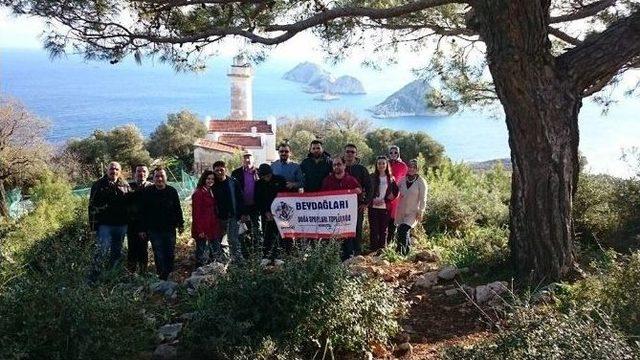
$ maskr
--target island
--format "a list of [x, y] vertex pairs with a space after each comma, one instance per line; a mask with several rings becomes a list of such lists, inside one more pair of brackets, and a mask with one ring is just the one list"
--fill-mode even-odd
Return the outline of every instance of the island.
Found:
[[411, 82], [400, 89], [388, 97], [382, 102], [367, 110], [371, 112], [373, 117], [378, 118], [392, 118], [410, 116], [431, 116], [446, 115], [432, 109], [427, 106], [426, 97], [431, 90], [431, 86], [424, 80], [419, 79]]
[[[283, 79], [305, 84], [303, 91], [308, 93], [317, 94], [315, 93], [331, 95], [339, 94], [346, 95], [356, 95], [367, 94], [361, 81], [352, 76], [344, 75], [336, 78], [330, 73], [314, 63], [308, 62], [304, 62], [299, 64], [283, 75]], [[317, 100], [336, 100], [332, 97], [321, 97], [314, 98]]]

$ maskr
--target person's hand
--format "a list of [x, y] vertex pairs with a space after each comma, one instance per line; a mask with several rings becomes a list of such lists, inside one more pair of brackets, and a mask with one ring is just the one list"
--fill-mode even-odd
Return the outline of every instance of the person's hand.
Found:
[[385, 203], [385, 201], [381, 199], [376, 199], [374, 200], [373, 201], [373, 205], [384, 205]]
[[242, 222], [246, 222], [250, 221], [250, 217], [247, 215], [241, 215], [240, 219]]
[[143, 240], [147, 238], [147, 233], [145, 232], [139, 232], [138, 234], [139, 238], [143, 239]]
[[206, 240], [206, 234], [204, 233], [200, 233], [199, 235], [198, 233], [198, 238], [204, 240]]
[[270, 212], [266, 212], [264, 215], [266, 220], [269, 221], [273, 221], [274, 219], [274, 217], [272, 213]]
[[422, 222], [423, 216], [424, 215], [420, 212], [416, 215], [416, 219], [418, 222]]
[[359, 187], [358, 187], [354, 189], [353, 190], [354, 193], [359, 195], [360, 194], [362, 193], [362, 189]]
[[292, 188], [296, 187], [296, 183], [290, 181], [286, 181], [286, 186], [288, 189], [292, 189]]
[[367, 209], [368, 205], [366, 204], [362, 204], [358, 206], [360, 212], [361, 211], [365, 211]]
[[394, 195], [390, 193], [390, 195], [389, 193], [386, 197], [387, 200], [392, 200], [396, 197]]

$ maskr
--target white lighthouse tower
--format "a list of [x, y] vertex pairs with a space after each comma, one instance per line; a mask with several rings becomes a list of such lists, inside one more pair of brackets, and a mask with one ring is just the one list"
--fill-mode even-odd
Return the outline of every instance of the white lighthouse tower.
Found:
[[230, 78], [231, 84], [230, 88], [231, 92], [231, 110], [229, 118], [231, 120], [253, 120], [252, 103], [252, 84], [253, 70], [249, 62], [241, 55], [234, 57], [234, 61], [227, 75]]

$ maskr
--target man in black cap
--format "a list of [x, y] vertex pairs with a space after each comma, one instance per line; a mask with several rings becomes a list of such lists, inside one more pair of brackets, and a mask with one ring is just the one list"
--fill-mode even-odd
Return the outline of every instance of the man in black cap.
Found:
[[[280, 238], [276, 224], [271, 210], [271, 206], [278, 193], [287, 191], [287, 180], [282, 176], [273, 174], [270, 164], [261, 164], [258, 169], [258, 173], [259, 179], [256, 183], [255, 192], [255, 204], [261, 216], [262, 220], [264, 236], [263, 253], [263, 258], [260, 265], [266, 266], [273, 262], [277, 265], [281, 265], [283, 260], [277, 259], [278, 253], [278, 245], [277, 243]], [[291, 252], [291, 241], [290, 240], [283, 243], [286, 253]]]

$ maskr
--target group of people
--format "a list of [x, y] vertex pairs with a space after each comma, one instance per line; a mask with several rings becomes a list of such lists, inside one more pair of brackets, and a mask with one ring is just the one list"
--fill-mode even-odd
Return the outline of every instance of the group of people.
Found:
[[[410, 251], [410, 230], [420, 222], [426, 205], [427, 184], [419, 174], [419, 164], [415, 159], [405, 163], [400, 156], [400, 148], [391, 146], [387, 155], [378, 156], [373, 173], [360, 163], [355, 144], [345, 144], [342, 154], [332, 157], [324, 150], [321, 140], [312, 140], [307, 157], [299, 164], [293, 161], [291, 148], [286, 142], [278, 146], [279, 159], [270, 164], [262, 164], [256, 168], [251, 153], [243, 154], [243, 165], [229, 173], [223, 160], [216, 161], [210, 169], [202, 173], [192, 197], [192, 220], [191, 235], [196, 245], [195, 255], [198, 266], [224, 256], [223, 239], [227, 241], [231, 261], [241, 262], [255, 252], [261, 252], [263, 265], [282, 263], [279, 252], [291, 253], [294, 239], [281, 238], [270, 207], [279, 192], [312, 192], [336, 190], [353, 190], [358, 196], [356, 237], [342, 240], [342, 260], [362, 252], [363, 222], [367, 211], [370, 228], [370, 251], [380, 251], [395, 240], [397, 252], [404, 254]], [[184, 219], [177, 190], [167, 184], [166, 170], [160, 167], [153, 171], [151, 182], [147, 180], [150, 174], [147, 165], [138, 165], [135, 169], [135, 182], [127, 183], [120, 177], [121, 167], [119, 163], [111, 162], [105, 176], [92, 185], [89, 204], [89, 219], [96, 236], [97, 245], [89, 280], [93, 282], [97, 279], [110, 251], [108, 266], [112, 267], [120, 261], [125, 234], [128, 242], [127, 268], [131, 271], [146, 272], [148, 242], [151, 242], [158, 276], [166, 281], [173, 269], [176, 234], [184, 231]]]

